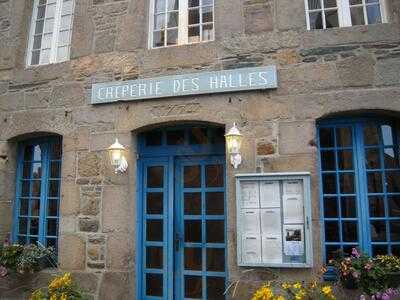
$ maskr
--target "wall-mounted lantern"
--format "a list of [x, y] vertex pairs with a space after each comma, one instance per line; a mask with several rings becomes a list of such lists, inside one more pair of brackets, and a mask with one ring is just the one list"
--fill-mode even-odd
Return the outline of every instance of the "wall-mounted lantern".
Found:
[[231, 163], [235, 169], [241, 164], [242, 160], [240, 153], [240, 151], [242, 140], [242, 135], [239, 131], [235, 123], [234, 122], [233, 126], [228, 132], [225, 136], [226, 139], [227, 151], [230, 156]]
[[127, 170], [128, 166], [128, 164], [124, 154], [125, 154], [125, 147], [119, 143], [118, 139], [116, 138], [115, 142], [108, 149], [111, 165], [115, 167], [115, 173], [123, 173]]

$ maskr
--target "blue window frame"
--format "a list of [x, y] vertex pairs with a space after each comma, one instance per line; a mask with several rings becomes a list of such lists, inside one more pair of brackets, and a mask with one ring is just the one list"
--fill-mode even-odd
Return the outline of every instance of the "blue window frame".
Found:
[[354, 247], [358, 247], [364, 252], [370, 255], [387, 254], [400, 255], [400, 174], [399, 151], [399, 124], [395, 120], [372, 118], [328, 120], [318, 123], [318, 139], [321, 189], [321, 210], [322, 234], [324, 242], [324, 258], [326, 263], [337, 255], [339, 250], [349, 254]]
[[22, 244], [40, 243], [46, 247], [54, 247], [57, 252], [60, 194], [61, 170], [61, 161], [62, 149], [61, 138], [57, 137], [49, 137], [29, 140], [19, 143], [18, 148], [17, 173], [16, 180], [16, 198], [14, 204], [14, 217], [12, 237], [14, 242]]
[[137, 299], [225, 299], [224, 293], [226, 284], [226, 230], [224, 130], [220, 128], [193, 125], [158, 129], [141, 134], [138, 141], [139, 156], [138, 167], [138, 216], [137, 251], [138, 262], [137, 266], [138, 278]]

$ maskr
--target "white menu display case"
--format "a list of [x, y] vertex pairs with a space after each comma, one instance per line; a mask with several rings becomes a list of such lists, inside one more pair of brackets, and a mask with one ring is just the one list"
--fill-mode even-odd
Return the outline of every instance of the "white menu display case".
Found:
[[310, 174], [306, 172], [297, 172], [293, 173], [280, 173], [240, 174], [236, 175], [237, 226], [238, 266], [296, 268], [307, 268], [312, 267], [311, 210], [310, 183]]

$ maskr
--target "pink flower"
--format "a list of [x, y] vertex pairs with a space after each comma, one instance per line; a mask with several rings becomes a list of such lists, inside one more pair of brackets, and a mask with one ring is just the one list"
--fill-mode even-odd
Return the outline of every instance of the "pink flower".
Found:
[[352, 248], [352, 253], [351, 253], [354, 257], [359, 258], [360, 256], [360, 255], [356, 248]]
[[372, 266], [372, 264], [371, 263], [367, 263], [364, 267], [364, 269], [368, 271], [371, 270]]
[[0, 265], [0, 278], [3, 277], [5, 277], [8, 273], [7, 267], [6, 269], [5, 267]]
[[3, 246], [8, 247], [6, 246], [10, 246], [10, 242], [9, 237], [6, 237], [3, 243]]
[[353, 278], [357, 279], [359, 276], [358, 272], [352, 272], [352, 274]]
[[384, 293], [383, 295], [382, 293], [381, 300], [390, 300], [390, 296], [388, 294]]
[[359, 300], [366, 300], [366, 296], [362, 294], [362, 296], [361, 294]]

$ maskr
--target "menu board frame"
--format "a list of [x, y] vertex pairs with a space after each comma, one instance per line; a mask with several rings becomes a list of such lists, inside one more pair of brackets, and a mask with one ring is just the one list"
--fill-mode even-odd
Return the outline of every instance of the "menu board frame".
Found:
[[[237, 238], [237, 254], [238, 266], [282, 268], [311, 268], [313, 265], [311, 207], [311, 188], [309, 172], [287, 172], [283, 173], [270, 173], [236, 174]], [[281, 235], [277, 236], [276, 228], [272, 228], [268, 233], [268, 224], [271, 220], [262, 221], [262, 213], [273, 215], [278, 212], [279, 216], [275, 215], [275, 220], [280, 220]], [[276, 207], [278, 199], [262, 200], [262, 194], [266, 189], [271, 197], [279, 197], [280, 206]], [[288, 207], [295, 209], [301, 209], [298, 202], [302, 198], [303, 216], [289, 211]], [[252, 213], [259, 213], [261, 217], [253, 218], [247, 216]], [[268, 201], [271, 203], [271, 207], [264, 207]], [[248, 247], [252, 249], [251, 253], [247, 251]], [[265, 240], [270, 240], [266, 247]], [[257, 199], [254, 197], [258, 197], [258, 207], [256, 207]], [[243, 190], [243, 185], [248, 190]], [[294, 202], [287, 204], [289, 200]], [[279, 248], [273, 249], [274, 245]], [[268, 257], [268, 253], [273, 254]]]

